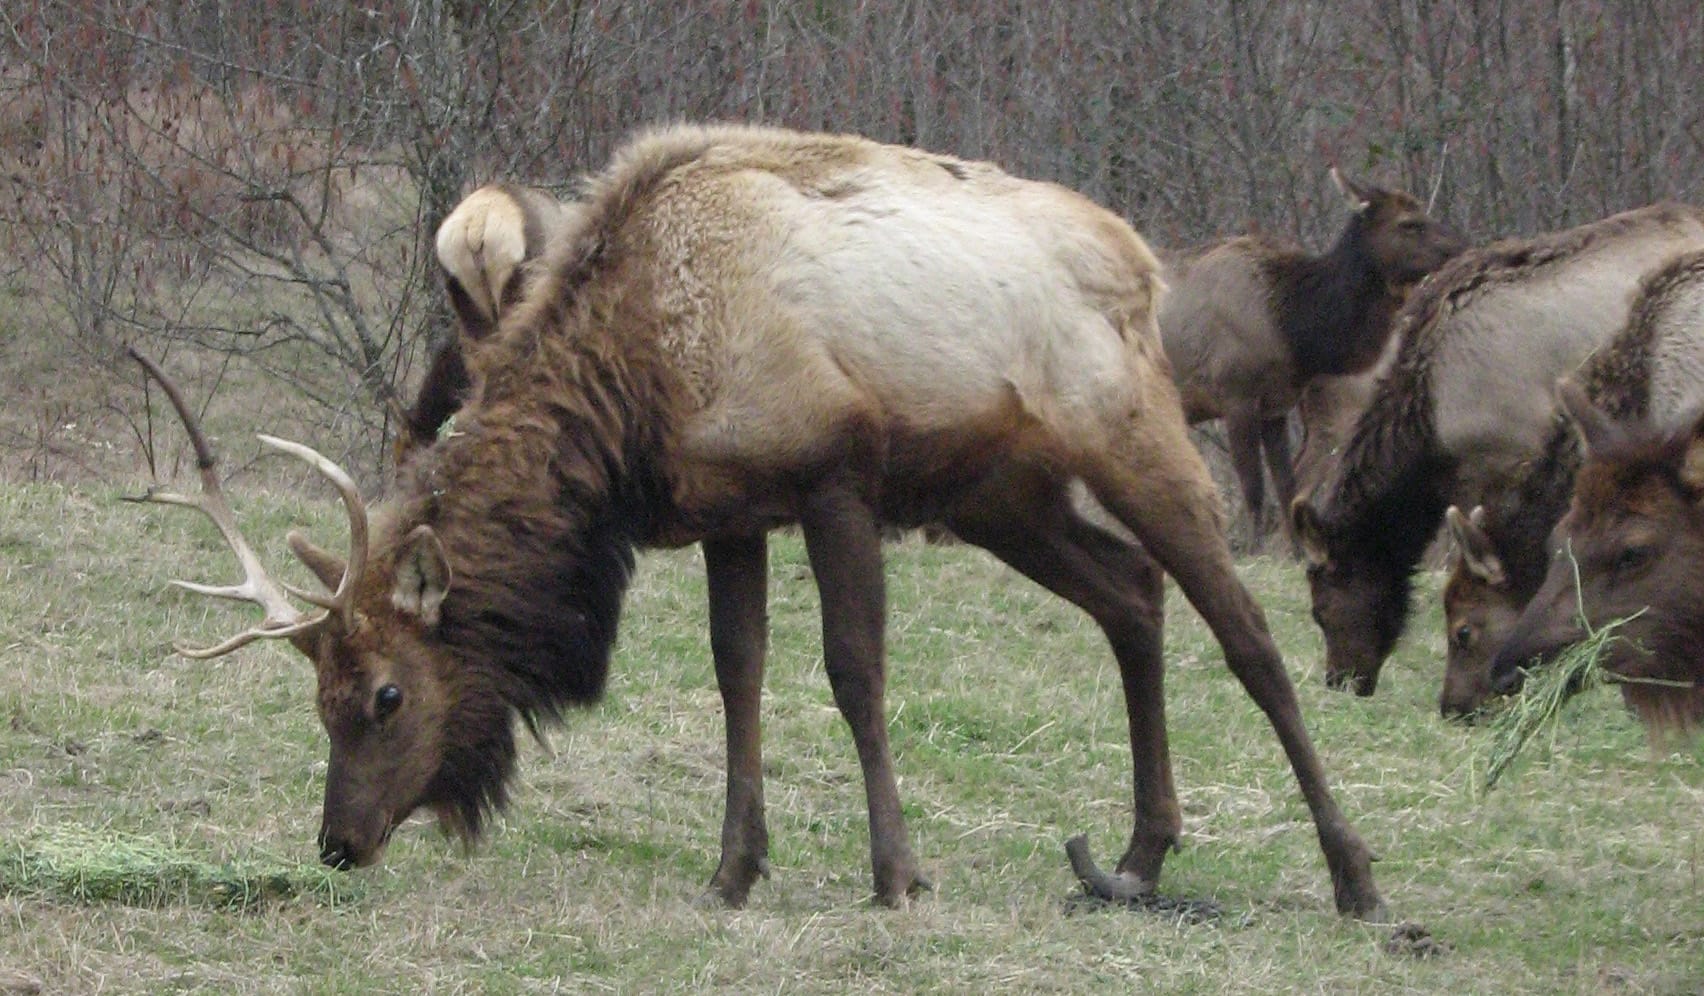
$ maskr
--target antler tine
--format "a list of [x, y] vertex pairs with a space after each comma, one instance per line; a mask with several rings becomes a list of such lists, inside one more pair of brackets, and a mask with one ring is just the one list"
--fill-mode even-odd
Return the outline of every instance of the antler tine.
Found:
[[365, 504], [355, 482], [339, 465], [307, 446], [261, 433], [258, 437], [264, 445], [276, 450], [294, 456], [313, 467], [336, 486], [349, 518], [349, 558], [337, 589], [328, 596], [319, 595], [285, 584], [286, 590], [318, 606], [341, 614], [347, 630], [354, 629], [353, 589], [365, 570], [368, 553], [368, 522]]
[[199, 511], [213, 522], [243, 568], [245, 580], [237, 585], [215, 586], [175, 580], [171, 583], [187, 590], [224, 599], [247, 601], [260, 606], [266, 614], [261, 624], [212, 647], [199, 649], [176, 646], [179, 653], [197, 660], [220, 656], [260, 638], [282, 637], [301, 633], [325, 621], [326, 614], [305, 614], [290, 603], [287, 593], [271, 580], [259, 559], [240, 532], [219, 480], [216, 456], [175, 384], [149, 359], [131, 347], [128, 352], [161, 387], [181, 420], [195, 450], [203, 494], [197, 498], [152, 488], [134, 501], [189, 507]]
[[[182, 656], [194, 659], [209, 659], [222, 656], [259, 639], [287, 637], [313, 629], [325, 621], [326, 614], [320, 613], [311, 615], [303, 614], [298, 622], [278, 627], [259, 626], [251, 628], [217, 645], [206, 648], [192, 648], [180, 643], [173, 643], [174, 650]], [[181, 582], [173, 582], [189, 590], [198, 590], [194, 586]]]

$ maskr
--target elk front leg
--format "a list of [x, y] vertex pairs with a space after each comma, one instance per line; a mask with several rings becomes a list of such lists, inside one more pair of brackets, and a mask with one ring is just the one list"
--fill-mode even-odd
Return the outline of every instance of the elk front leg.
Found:
[[809, 559], [820, 592], [825, 663], [836, 704], [849, 725], [862, 769], [867, 797], [876, 899], [889, 906], [901, 906], [912, 893], [931, 887], [919, 872], [903, 820], [885, 725], [885, 591], [879, 535], [870, 505], [850, 488], [830, 487], [807, 497], [800, 519]]
[[730, 907], [742, 907], [755, 880], [769, 875], [768, 840], [764, 809], [760, 709], [767, 636], [766, 600], [767, 540], [761, 535], [710, 539], [703, 542], [708, 584], [711, 644], [720, 695], [724, 704], [727, 757], [727, 788], [720, 863], [710, 882], [711, 893]]
[[1231, 459], [1244, 503], [1252, 539], [1257, 542], [1265, 535], [1265, 472], [1262, 460], [1262, 418], [1255, 403], [1240, 403], [1229, 408], [1225, 416], [1225, 424]]
[[1297, 491], [1293, 458], [1291, 454], [1289, 432], [1289, 417], [1287, 413], [1280, 416], [1266, 416], [1261, 419], [1261, 447], [1268, 471], [1272, 479], [1280, 520], [1285, 518]]

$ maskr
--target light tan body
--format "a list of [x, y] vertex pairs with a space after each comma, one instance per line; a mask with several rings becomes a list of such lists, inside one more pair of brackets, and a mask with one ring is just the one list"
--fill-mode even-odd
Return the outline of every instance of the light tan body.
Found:
[[[1147, 433], [1143, 446], [1188, 445], [1175, 416], [1177, 401], [1152, 317], [1163, 288], [1156, 259], [1138, 237], [1116, 218], [1065, 188], [1016, 180], [993, 167], [841, 138], [799, 145], [790, 133], [774, 133], [776, 148], [764, 149], [765, 132], [740, 132], [750, 156], [706, 155], [670, 172], [670, 194], [636, 216], [631, 251], [644, 259], [663, 320], [654, 343], [684, 380], [675, 493], [688, 542], [703, 532], [756, 528], [796, 515], [798, 493], [774, 482], [810, 474], [860, 448], [881, 488], [883, 515], [905, 525], [942, 518], [950, 504], [998, 461], [1072, 462], [1078, 454], [1135, 453], [1131, 431]], [[696, 130], [667, 132], [630, 147], [608, 176], [679, 155], [681, 145], [705, 140]], [[570, 223], [562, 240], [571, 247], [583, 236]]]
[[1238, 237], [1213, 246], [1197, 256], [1167, 256], [1166, 280], [1177, 291], [1163, 298], [1159, 316], [1164, 345], [1180, 387], [1187, 419], [1193, 423], [1224, 416], [1231, 401], [1253, 406], [1261, 417], [1283, 416], [1298, 403], [1300, 392], [1289, 349], [1271, 316], [1271, 288], [1256, 259], [1271, 249], [1252, 237]]
[[1678, 253], [1704, 247], [1704, 217], [1695, 213], [1668, 217], [1661, 223], [1631, 223], [1553, 262], [1513, 269], [1504, 277], [1453, 296], [1447, 314], [1436, 322], [1432, 407], [1441, 449], [1459, 461], [1460, 470], [1449, 500], [1466, 508], [1488, 498], [1542, 448], [1556, 417], [1555, 380], [1574, 371], [1625, 324], [1641, 278]]
[[565, 228], [576, 209], [574, 204], [557, 200], [544, 191], [528, 187], [501, 184], [479, 188], [462, 200], [439, 225], [433, 246], [445, 279], [463, 292], [470, 310], [462, 315], [462, 338], [476, 341], [493, 332], [503, 312], [518, 299], [517, 277], [528, 262], [542, 255], [550, 239]]
[[[455, 429], [403, 465], [394, 497], [376, 522], [364, 575], [300, 541], [292, 548], [340, 597], [337, 612], [292, 627], [291, 640], [317, 664], [321, 718], [331, 738], [321, 860], [340, 868], [372, 863], [397, 823], [424, 807], [470, 838], [506, 799], [516, 718], [538, 723], [601, 693], [635, 546], [698, 541], [704, 546], [713, 662], [727, 720], [728, 790], [714, 894], [737, 906], [769, 868], [760, 734], [770, 526], [798, 522], [821, 599], [824, 667], [863, 768], [876, 898], [897, 905], [927, 884], [905, 828], [885, 721], [885, 597], [879, 524], [940, 522], [1090, 614], [1110, 641], [1125, 690], [1133, 764], [1134, 827], [1113, 876], [1078, 865], [1097, 892], [1115, 899], [1151, 893], [1182, 828], [1164, 725], [1163, 570], [1171, 575], [1219, 639], [1229, 666], [1272, 723], [1314, 818], [1340, 912], [1383, 917], [1366, 847], [1335, 805], [1262, 611], [1236, 577], [1211, 481], [1190, 442], [1153, 319], [1162, 284], [1153, 254], [1123, 221], [1060, 186], [1015, 180], [993, 167], [852, 138], [739, 127], [675, 127], [635, 139], [595, 178], [485, 342], [469, 358], [474, 387]], [[1077, 480], [1141, 545], [1086, 522], [1071, 506]]]

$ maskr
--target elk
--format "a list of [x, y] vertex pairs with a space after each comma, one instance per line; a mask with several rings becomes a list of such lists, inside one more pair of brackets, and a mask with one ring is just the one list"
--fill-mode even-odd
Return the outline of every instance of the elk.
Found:
[[1704, 495], [1704, 405], [1697, 404], [1673, 421], [1617, 420], [1595, 406], [1579, 384], [1565, 379], [1557, 390], [1561, 404], [1579, 428], [1584, 452], [1568, 511], [1555, 529], [1559, 548], [1538, 590], [1491, 661], [1491, 683], [1496, 692], [1509, 693], [1520, 687], [1523, 667], [1549, 658], [1612, 622], [1620, 624], [1599, 665], [1620, 684], [1625, 703], [1653, 730], [1694, 727], [1704, 718]]
[[1390, 338], [1391, 322], [1407, 289], [1467, 246], [1453, 228], [1431, 217], [1410, 194], [1352, 182], [1333, 167], [1329, 175], [1349, 204], [1350, 217], [1330, 250], [1314, 256], [1298, 246], [1254, 235], [1233, 238], [1167, 261], [1166, 280], [1173, 290], [1162, 302], [1158, 321], [1191, 424], [1222, 417], [1242, 495], [1256, 538], [1266, 532], [1264, 464], [1271, 474], [1280, 510], [1287, 509], [1297, 490], [1289, 446], [1288, 419], [1307, 385], [1319, 378], [1359, 374], [1376, 364]]
[[[222, 593], [267, 605], [264, 622], [204, 653], [282, 634], [316, 664], [319, 715], [332, 743], [320, 839], [322, 861], [339, 869], [374, 863], [399, 822], [421, 808], [471, 843], [509, 796], [516, 722], [537, 725], [600, 696], [636, 547], [701, 544], [709, 586], [711, 654], [726, 715], [727, 787], [720, 859], [709, 894], [735, 907], [769, 868], [759, 710], [766, 643], [767, 531], [796, 522], [820, 593], [824, 655], [832, 696], [851, 731], [865, 784], [875, 898], [896, 906], [928, 886], [904, 825], [885, 723], [885, 600], [879, 525], [939, 522], [1087, 612], [1106, 633], [1124, 681], [1133, 763], [1134, 828], [1115, 872], [1083, 874], [1102, 896], [1149, 895], [1182, 829], [1166, 738], [1162, 679], [1163, 568], [1210, 625], [1232, 671], [1271, 721], [1315, 822], [1340, 912], [1382, 918], [1367, 848], [1336, 805], [1262, 611], [1235, 575], [1213, 484], [1188, 435], [1153, 315], [1164, 287], [1156, 258], [1125, 222], [1068, 189], [1011, 177], [992, 165], [845, 137], [741, 126], [675, 126], [632, 138], [595, 177], [519, 302], [502, 313], [497, 332], [470, 355], [474, 388], [451, 433], [405, 462], [368, 538], [345, 560], [293, 535], [290, 547], [336, 595], [297, 593], [318, 610], [286, 613], [286, 595], [233, 538], [249, 580]], [[1076, 481], [1141, 544], [1086, 522], [1069, 500]]]
[[[1518, 482], [1490, 506], [1480, 505], [1465, 515], [1454, 505], [1446, 513], [1456, 548], [1442, 595], [1449, 654], [1438, 706], [1445, 717], [1466, 717], [1477, 711], [1491, 695], [1491, 660], [1542, 583], [1553, 556], [1548, 538], [1568, 507], [1582, 457], [1574, 425], [1558, 407], [1555, 428], [1542, 456], [1524, 469]], [[1704, 391], [1704, 252], [1682, 254], [1649, 275], [1642, 283], [1625, 327], [1569, 377], [1598, 408], [1617, 420], [1668, 420], [1683, 414]]]
[[495, 334], [503, 313], [521, 300], [551, 237], [568, 223], [575, 206], [535, 188], [499, 183], [478, 188], [457, 205], [439, 226], [434, 244], [447, 295], [458, 322], [456, 334], [436, 351], [412, 406], [398, 419], [403, 431], [397, 442], [398, 463], [413, 449], [430, 444], [450, 417], [460, 408], [472, 386], [465, 354]]
[[1304, 551], [1314, 618], [1325, 636], [1327, 684], [1373, 695], [1383, 665], [1406, 625], [1413, 574], [1451, 503], [1466, 508], [1490, 503], [1520, 477], [1523, 465], [1538, 457], [1555, 424], [1554, 383], [1623, 327], [1642, 278], [1679, 252], [1704, 248], [1704, 212], [1671, 202], [1628, 211], [1577, 228], [1470, 250], [1443, 266], [1415, 290], [1396, 319], [1400, 347], [1391, 369], [1378, 383], [1339, 458], [1312, 493], [1295, 501], [1291, 510], [1293, 529]]

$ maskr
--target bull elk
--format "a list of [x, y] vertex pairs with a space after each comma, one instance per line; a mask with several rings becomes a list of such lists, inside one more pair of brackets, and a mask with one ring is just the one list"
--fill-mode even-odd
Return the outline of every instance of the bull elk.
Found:
[[1306, 555], [1313, 616], [1325, 636], [1327, 684], [1370, 696], [1408, 618], [1413, 573], [1452, 503], [1465, 509], [1495, 501], [1542, 451], [1556, 420], [1553, 385], [1623, 327], [1641, 279], [1679, 252], [1704, 248], [1704, 211], [1671, 202], [1629, 211], [1574, 229], [1472, 249], [1446, 264], [1415, 290], [1397, 317], [1398, 355], [1359, 418], [1341, 455], [1312, 493], [1292, 505], [1293, 528]]
[[1167, 260], [1166, 279], [1172, 290], [1161, 305], [1159, 320], [1163, 343], [1173, 366], [1189, 422], [1224, 419], [1233, 465], [1256, 537], [1265, 531], [1265, 472], [1270, 470], [1281, 513], [1296, 496], [1296, 479], [1289, 448], [1288, 417], [1309, 386], [1321, 380], [1362, 374], [1378, 362], [1392, 333], [1391, 322], [1408, 289], [1467, 246], [1452, 227], [1429, 216], [1424, 206], [1409, 194], [1355, 182], [1332, 167], [1329, 175], [1349, 206], [1349, 218], [1331, 248], [1316, 256], [1295, 245], [1256, 235], [1237, 237]]
[[[644, 134], [621, 148], [550, 242], [526, 291], [469, 359], [473, 387], [455, 429], [401, 466], [393, 495], [346, 561], [294, 535], [290, 547], [335, 595], [303, 593], [270, 583], [244, 544], [222, 524], [250, 579], [215, 593], [263, 604], [264, 622], [205, 653], [224, 652], [252, 639], [283, 635], [316, 664], [319, 714], [331, 743], [320, 845], [324, 862], [342, 869], [376, 862], [395, 826], [419, 808], [471, 841], [506, 799], [515, 764], [515, 720], [534, 725], [600, 696], [636, 547], [702, 543], [708, 582], [712, 656], [726, 716], [728, 790], [713, 895], [737, 907], [769, 865], [758, 710], [766, 644], [767, 531], [797, 522], [821, 596], [824, 657], [834, 699], [851, 730], [865, 780], [875, 897], [894, 906], [928, 884], [907, 837], [885, 726], [884, 586], [878, 525], [940, 522], [1089, 613], [1108, 636], [1124, 681], [1133, 761], [1134, 828], [1115, 873], [1083, 872], [1091, 887], [1113, 898], [1150, 893], [1182, 829], [1165, 732], [1162, 680], [1163, 567], [1209, 623], [1235, 675], [1272, 722], [1316, 825], [1340, 912], [1382, 917], [1367, 848], [1336, 806], [1263, 614], [1235, 574], [1210, 476], [1192, 447], [1154, 322], [1160, 264], [1123, 221], [1059, 186], [1015, 179], [993, 166], [859, 139], [757, 128], [680, 126]], [[1077, 480], [1141, 545], [1085, 521], [1069, 498]], [[291, 447], [339, 484], [354, 520], [363, 505], [329, 464]], [[203, 509], [222, 518], [213, 477]], [[287, 611], [285, 595], [308, 601], [313, 612]]]

